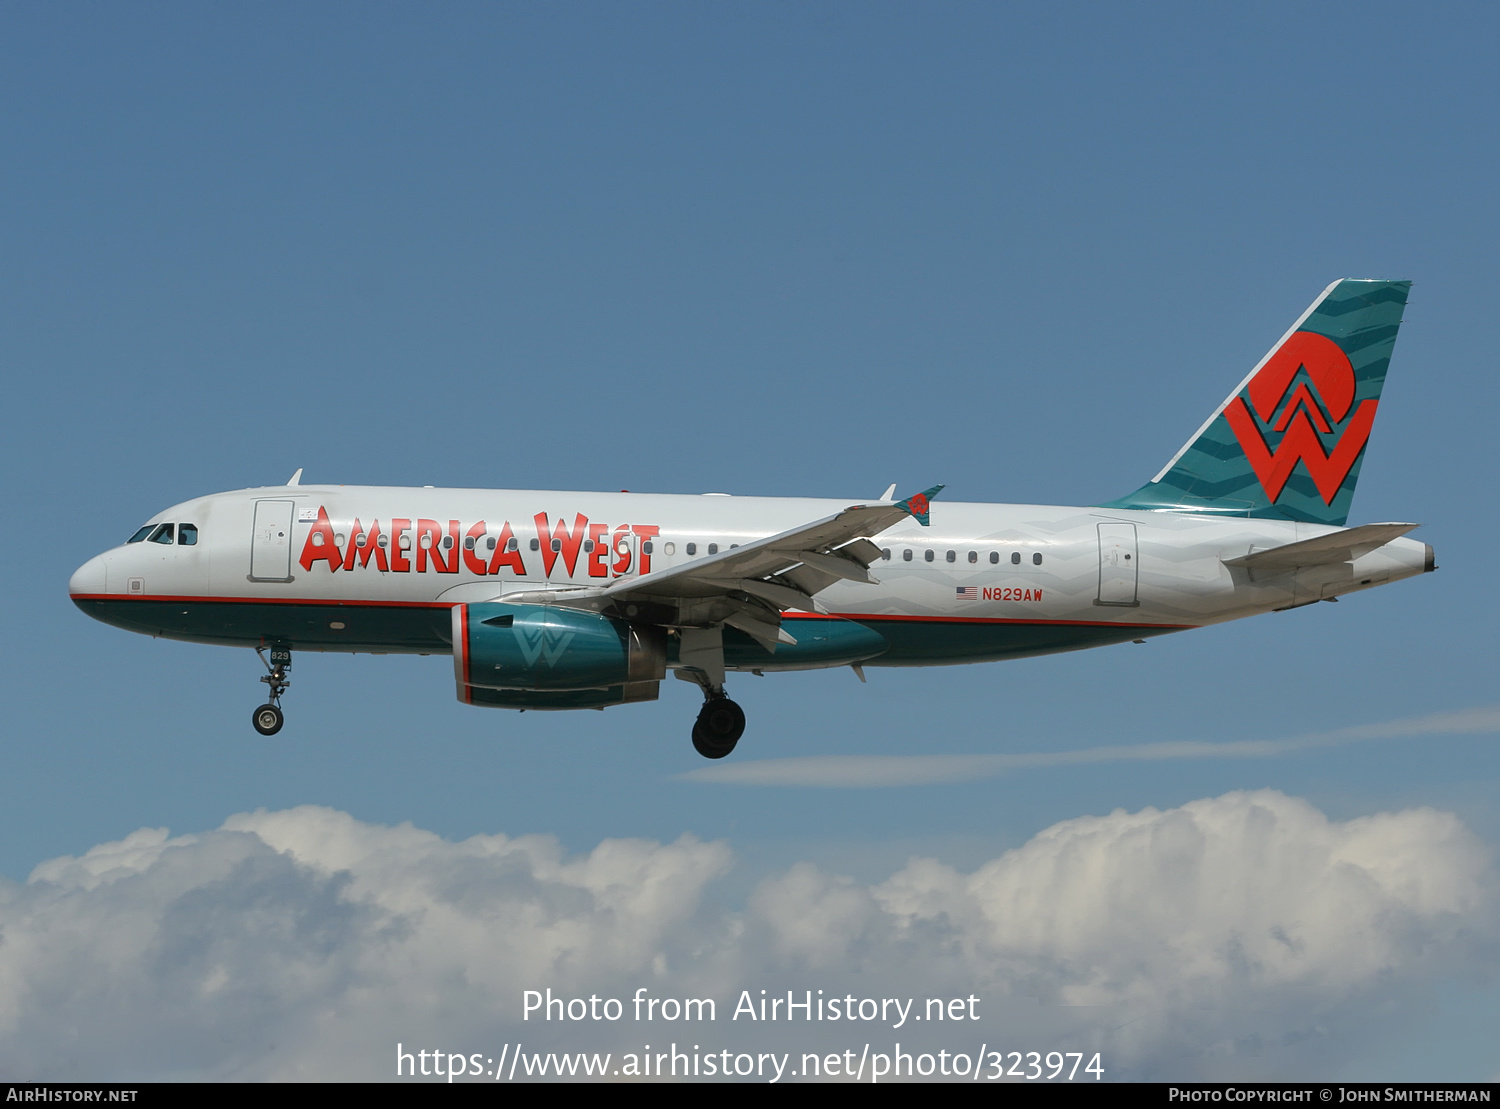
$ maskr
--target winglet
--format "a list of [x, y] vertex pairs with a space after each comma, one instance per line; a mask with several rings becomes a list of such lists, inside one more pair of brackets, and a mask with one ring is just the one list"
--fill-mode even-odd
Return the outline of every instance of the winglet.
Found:
[[299, 467], [286, 484], [290, 487], [298, 486], [304, 469]]
[[930, 500], [936, 496], [945, 486], [940, 483], [923, 492], [915, 494], [896, 504], [919, 522], [924, 527], [929, 525]]

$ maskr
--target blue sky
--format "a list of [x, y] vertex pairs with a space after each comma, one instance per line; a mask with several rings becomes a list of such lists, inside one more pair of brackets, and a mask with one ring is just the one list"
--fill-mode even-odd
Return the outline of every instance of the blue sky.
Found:
[[[1494, 420], [1500, 401], [1489, 336], [1497, 239], [1493, 7], [1158, 5], [258, 5], [254, 7], [28, 5], [7, 7], [0, 44], [4, 179], [0, 330], [7, 398], [4, 479], [19, 542], [6, 545], [5, 775], [0, 780], [0, 901], [23, 904], [33, 867], [153, 828], [207, 834], [237, 813], [321, 805], [373, 830], [410, 824], [440, 837], [546, 834], [574, 854], [618, 838], [723, 840], [734, 861], [702, 880], [703, 902], [744, 922], [806, 869], [874, 891], [919, 855], [969, 874], [1059, 823], [1273, 790], [1342, 827], [1383, 812], [1451, 864], [1411, 811], [1450, 813], [1481, 858], [1499, 845], [1495, 706]], [[515, 715], [460, 706], [445, 659], [298, 656], [284, 733], [268, 743], [250, 730], [260, 664], [248, 652], [147, 640], [86, 620], [65, 597], [70, 571], [168, 504], [207, 492], [283, 481], [300, 466], [307, 481], [862, 497], [945, 482], [954, 500], [1090, 503], [1128, 492], [1154, 473], [1323, 287], [1340, 276], [1415, 280], [1350, 522], [1420, 520], [1441, 572], [1313, 608], [1128, 646], [1003, 665], [738, 678], [732, 691], [751, 719], [735, 761], [823, 756], [992, 755], [1292, 739], [1370, 725], [1368, 737], [1225, 757], [1145, 757], [1018, 767], [961, 781], [852, 790], [701, 782], [688, 738], [695, 692], [678, 682], [657, 703], [596, 713]], [[1478, 1079], [1500, 1072], [1487, 1029], [1500, 1017], [1493, 861], [1479, 866], [1446, 956], [1397, 958], [1293, 1014], [1252, 981], [1254, 1024], [1198, 1045], [1118, 1044], [1122, 1073]], [[43, 1076], [123, 1074], [105, 1053], [68, 1063], [45, 1035], [4, 1046], [0, 1055]], [[212, 1056], [170, 1061], [135, 1043], [142, 1074], [245, 1075]], [[1304, 1010], [1326, 1011], [1330, 1055], [1313, 1061], [1286, 1048]], [[267, 1004], [262, 1031], [294, 1027], [293, 1009]], [[407, 1039], [443, 1022], [413, 1009]], [[351, 1048], [344, 1074], [379, 1075]], [[996, 1009], [1015, 1003], [990, 968]], [[763, 973], [789, 973], [772, 944]]]

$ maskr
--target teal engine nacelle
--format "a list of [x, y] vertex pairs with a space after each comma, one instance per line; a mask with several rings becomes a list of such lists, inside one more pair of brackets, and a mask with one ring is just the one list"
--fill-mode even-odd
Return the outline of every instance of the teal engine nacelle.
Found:
[[542, 605], [521, 605], [487, 602], [458, 605], [452, 610], [453, 652], [458, 698], [465, 703], [524, 709], [602, 708], [608, 705], [656, 699], [659, 681], [666, 675], [667, 637], [663, 628], [635, 625], [595, 613]]

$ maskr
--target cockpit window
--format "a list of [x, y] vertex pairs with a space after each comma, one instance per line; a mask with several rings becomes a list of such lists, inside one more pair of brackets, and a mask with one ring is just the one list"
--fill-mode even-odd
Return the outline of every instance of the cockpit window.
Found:
[[149, 524], [140, 528], [126, 543], [137, 543], [142, 542], [153, 529], [154, 525]]
[[174, 525], [169, 523], [159, 524], [151, 534], [148, 541], [168, 545], [173, 544], [173, 531]]
[[198, 536], [198, 530], [195, 525], [189, 524], [181, 524], [178, 528], [178, 545], [192, 545], [196, 544]]

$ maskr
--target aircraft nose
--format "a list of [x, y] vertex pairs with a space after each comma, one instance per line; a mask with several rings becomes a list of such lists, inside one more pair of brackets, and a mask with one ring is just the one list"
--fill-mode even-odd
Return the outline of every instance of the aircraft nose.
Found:
[[107, 562], [105, 556], [101, 555], [92, 558], [76, 570], [70, 578], [69, 591], [72, 596], [107, 593]]

